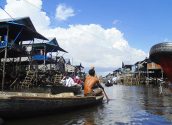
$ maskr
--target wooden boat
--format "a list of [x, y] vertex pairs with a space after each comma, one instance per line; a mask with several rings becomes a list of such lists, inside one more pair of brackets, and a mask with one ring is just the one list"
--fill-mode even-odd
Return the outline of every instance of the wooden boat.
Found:
[[74, 96], [74, 94], [72, 93], [63, 93], [54, 95], [50, 94], [40, 93], [36, 93], [16, 92], [1, 92], [0, 97], [0, 117], [5, 118], [16, 118], [40, 115], [44, 115], [52, 113], [57, 113], [61, 111], [67, 111], [72, 109], [83, 108], [101, 103], [103, 99], [103, 95], [97, 96]]
[[110, 83], [108, 82], [104, 84], [106, 85], [104, 86], [108, 87], [113, 86], [113, 83], [111, 81]]
[[153, 46], [152, 47], [150, 50], [150, 59], [154, 62], [160, 65], [161, 65], [161, 66], [166, 74], [170, 81], [172, 82], [172, 42], [167, 42], [163, 43], [160, 43]]

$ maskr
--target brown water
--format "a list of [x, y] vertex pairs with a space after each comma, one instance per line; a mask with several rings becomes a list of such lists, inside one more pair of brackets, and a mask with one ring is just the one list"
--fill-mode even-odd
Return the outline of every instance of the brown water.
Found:
[[101, 105], [85, 109], [73, 111], [73, 112], [64, 113], [48, 116], [39, 117], [24, 119], [5, 121], [4, 121], [6, 125], [171, 125], [172, 123], [172, 95], [168, 93], [164, 94], [159, 94], [158, 88], [147, 87], [139, 86], [129, 86], [115, 85], [111, 87], [105, 87], [105, 90], [110, 99], [109, 103], [106, 103], [106, 100], [103, 101], [105, 102]]

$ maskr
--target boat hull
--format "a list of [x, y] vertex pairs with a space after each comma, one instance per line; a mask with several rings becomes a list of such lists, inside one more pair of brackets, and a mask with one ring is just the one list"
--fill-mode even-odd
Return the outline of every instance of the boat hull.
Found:
[[113, 83], [105, 83], [106, 88], [107, 87], [109, 87], [113, 86]]
[[160, 43], [155, 45], [151, 48], [150, 53], [150, 59], [154, 62], [160, 65], [170, 81], [172, 82], [172, 43]]
[[1, 95], [0, 102], [0, 117], [4, 118], [8, 118], [25, 117], [39, 115], [43, 115], [51, 113], [57, 113], [60, 111], [67, 111], [72, 109], [81, 108], [89, 106], [92, 106], [101, 103], [103, 99], [103, 95], [101, 96], [93, 97], [95, 96], [86, 97], [82, 96], [78, 96], [56, 97], [53, 95], [52, 97], [34, 96], [17, 96], [19, 95], [13, 96], [8, 96], [6, 97]]

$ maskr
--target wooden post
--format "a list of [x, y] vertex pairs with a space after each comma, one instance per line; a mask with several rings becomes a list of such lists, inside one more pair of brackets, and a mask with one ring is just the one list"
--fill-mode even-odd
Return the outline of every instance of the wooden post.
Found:
[[46, 70], [46, 66], [45, 68], [46, 62], [46, 45], [44, 43], [44, 73]]
[[7, 42], [6, 44], [7, 44], [5, 48], [5, 51], [3, 63], [3, 71], [2, 84], [2, 89], [1, 87], [3, 93], [5, 80], [6, 71], [5, 73], [6, 66], [5, 68], [7, 57], [7, 52], [8, 42], [9, 28], [8, 26], [7, 29], [7, 36], [5, 37], [8, 37], [3, 40]]
[[[50, 71], [52, 67], [52, 60], [50, 63]], [[51, 53], [51, 60], [52, 58], [52, 51]]]
[[163, 80], [164, 78], [163, 70], [161, 68], [162, 78]]
[[[20, 54], [19, 61], [19, 67], [18, 65], [19, 70], [17, 71], [21, 71], [21, 67], [22, 69], [21, 64], [21, 58], [22, 58]], [[21, 40], [20, 46], [22, 46], [22, 42]]]
[[32, 58], [34, 49], [33, 48], [34, 40], [33, 40], [31, 49], [30, 54], [30, 61], [29, 68], [29, 72], [32, 68], [32, 60], [33, 62]]
[[149, 71], [147, 67], [147, 80], [146, 78], [147, 82], [146, 80], [146, 85], [149, 85]]

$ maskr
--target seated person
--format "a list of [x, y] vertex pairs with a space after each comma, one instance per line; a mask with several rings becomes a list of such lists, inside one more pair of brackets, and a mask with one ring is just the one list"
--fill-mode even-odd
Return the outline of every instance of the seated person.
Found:
[[64, 85], [68, 87], [70, 87], [75, 86], [80, 87], [80, 85], [74, 82], [75, 81], [71, 78], [73, 77], [67, 76], [65, 78]]
[[[99, 78], [98, 80], [97, 76], [95, 76], [95, 71], [93, 68], [89, 70], [89, 75], [87, 76], [86, 77], [84, 84], [84, 95], [87, 96], [94, 96], [102, 94], [102, 89], [104, 90], [104, 89], [99, 82]], [[98, 85], [101, 89], [93, 90], [93, 87], [96, 85]]]
[[74, 82], [81, 86], [83, 90], [84, 86], [84, 82], [79, 78], [81, 77], [78, 76], [74, 77]]
[[111, 80], [109, 80], [106, 82], [110, 84], [111, 82]]
[[117, 83], [117, 77], [115, 75], [112, 79], [112, 83], [115, 84]]
[[79, 78], [81, 77], [77, 76], [74, 78], [74, 82], [80, 85], [84, 84], [83, 83], [83, 81]]
[[64, 84], [65, 84], [65, 86], [69, 87], [77, 85], [77, 83], [75, 83], [73, 79], [71, 77], [67, 76], [66, 76]]

